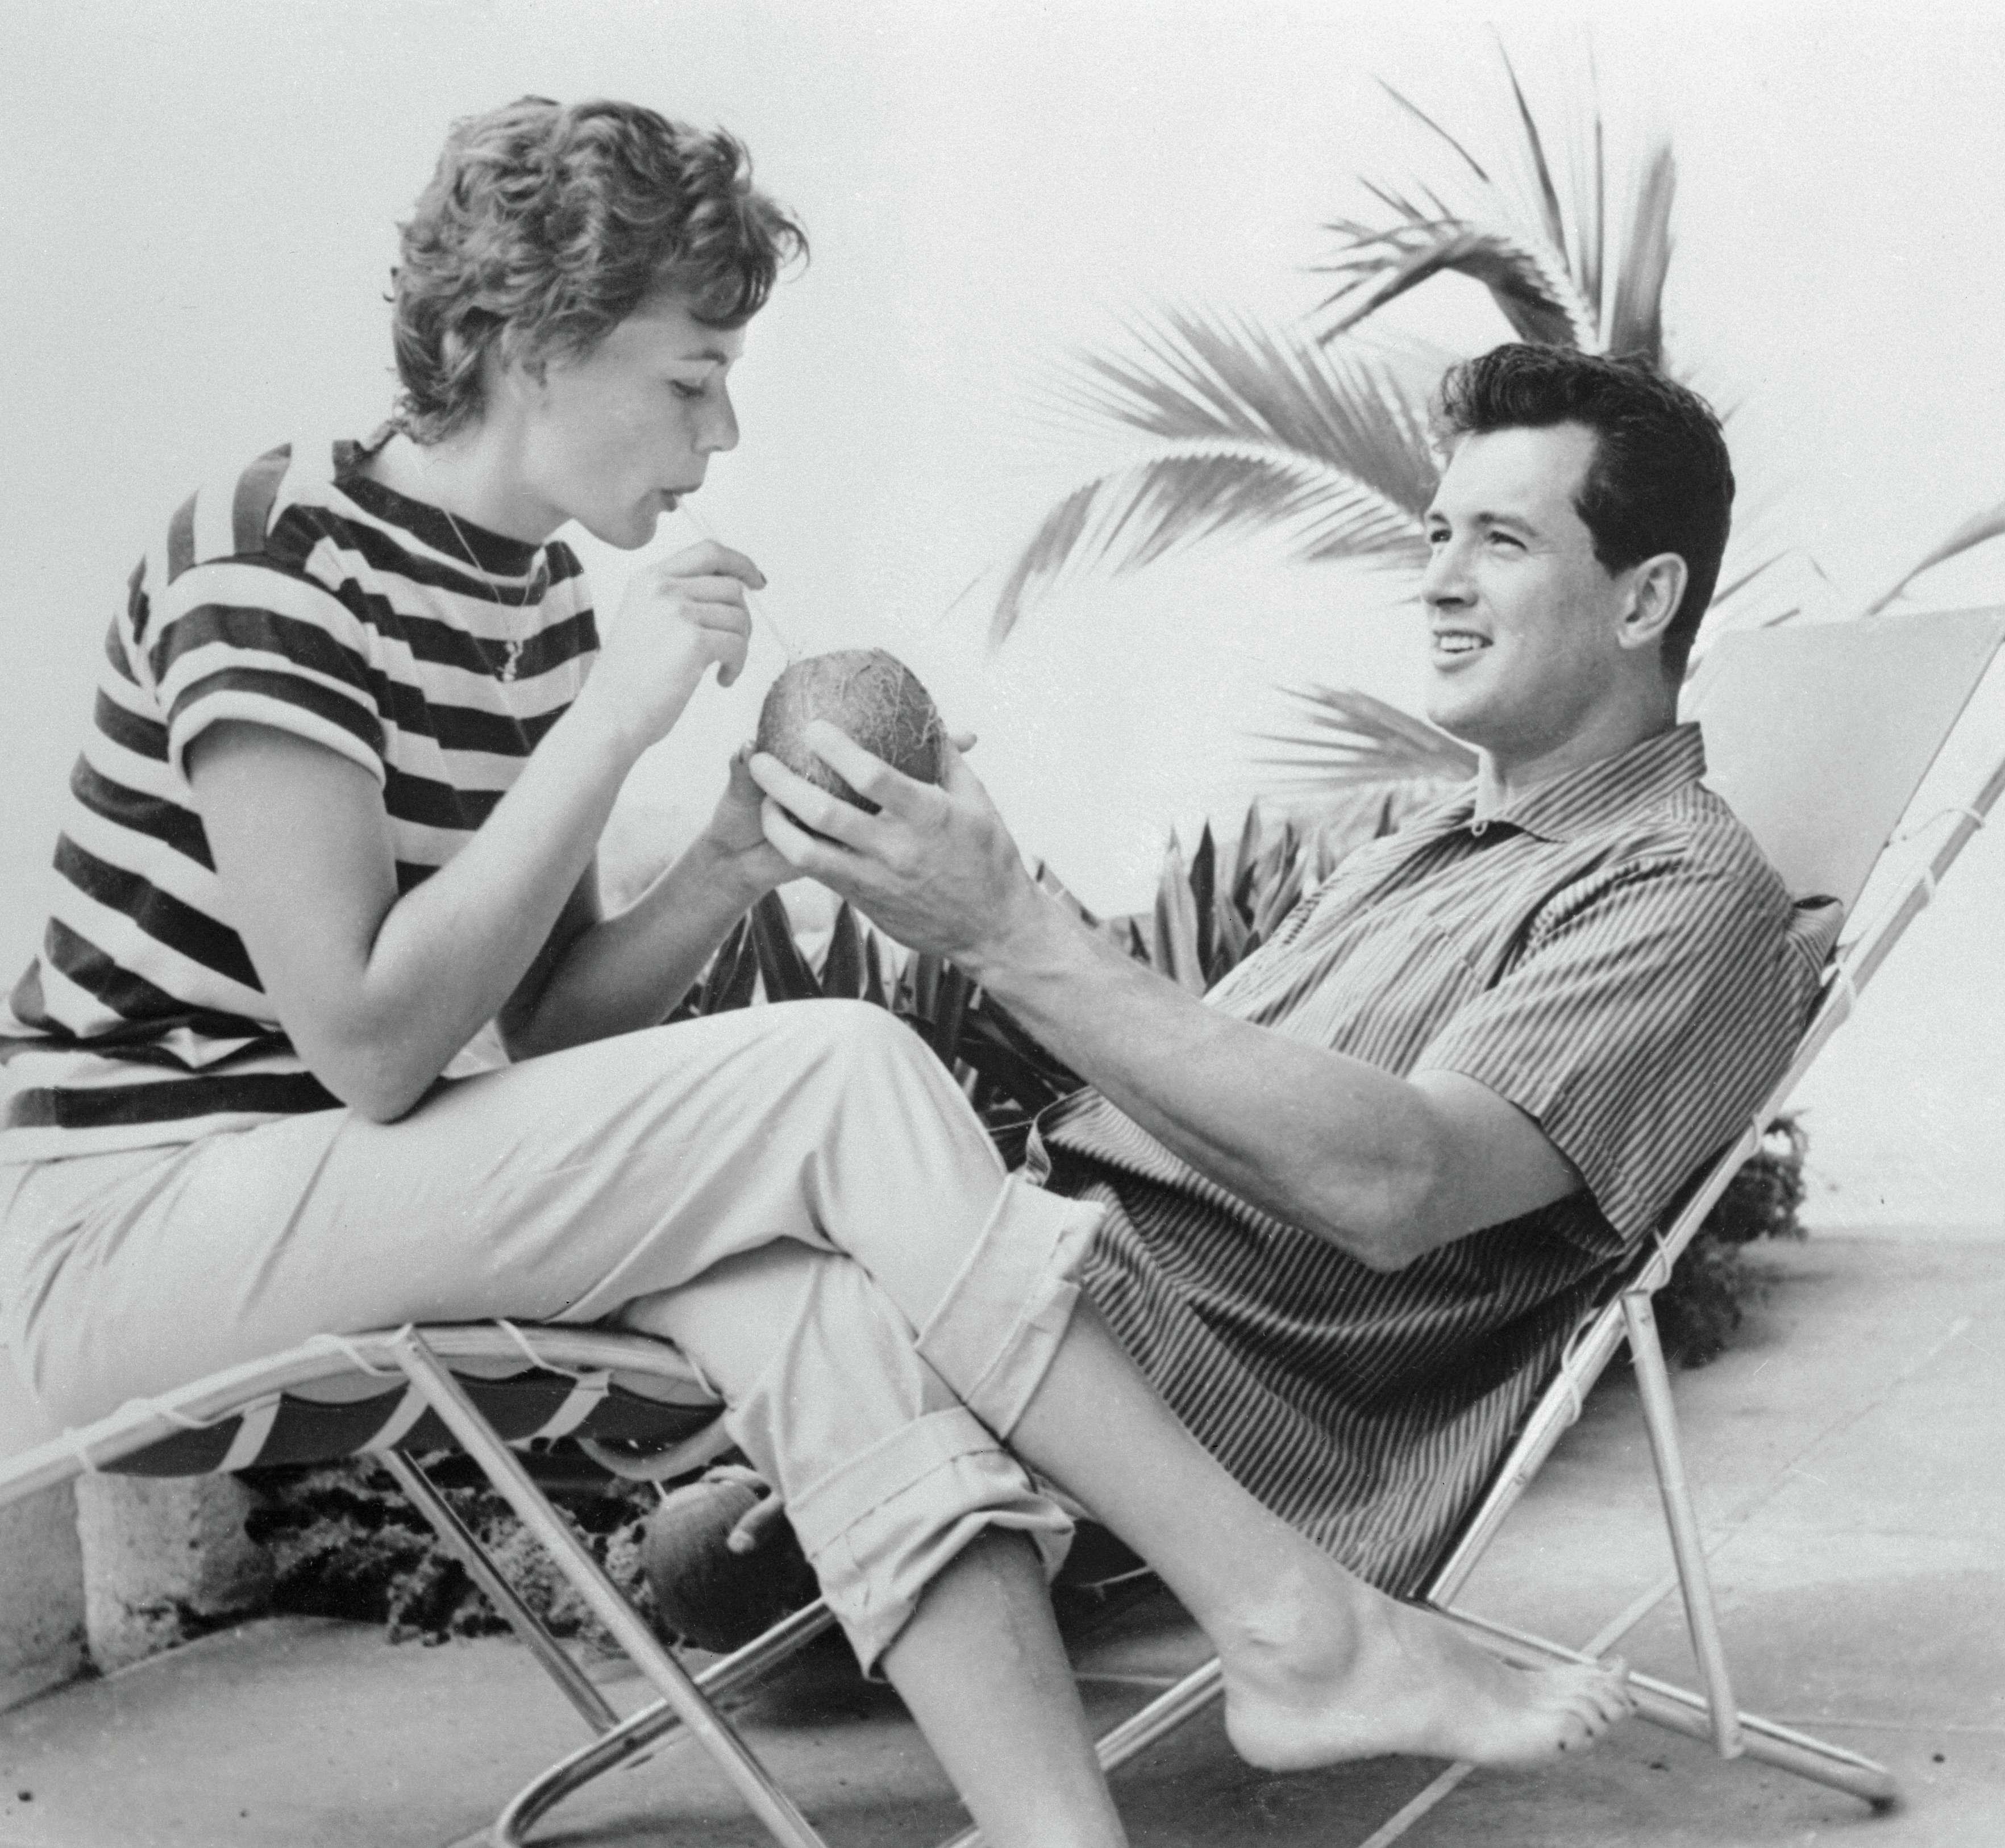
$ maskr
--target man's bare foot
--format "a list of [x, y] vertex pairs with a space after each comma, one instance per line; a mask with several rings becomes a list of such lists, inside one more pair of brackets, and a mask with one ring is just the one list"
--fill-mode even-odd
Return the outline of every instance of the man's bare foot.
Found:
[[1241, 1758], [1264, 1769], [1283, 1772], [1390, 1754], [1423, 1755], [1505, 1768], [1543, 1765], [1582, 1750], [1633, 1710], [1622, 1666], [1519, 1670], [1501, 1662], [1442, 1618], [1395, 1602], [1346, 1576], [1347, 1597], [1304, 1621], [1297, 1603], [1285, 1622], [1253, 1626], [1222, 1651], [1228, 1735]]

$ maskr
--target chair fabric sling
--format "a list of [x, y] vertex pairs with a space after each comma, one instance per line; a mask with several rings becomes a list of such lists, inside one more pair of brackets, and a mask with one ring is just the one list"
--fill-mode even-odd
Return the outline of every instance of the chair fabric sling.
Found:
[[[1611, 1284], [1430, 1574], [1422, 1597], [1508, 1660], [1589, 1660], [1672, 1589], [1682, 1589], [1708, 1694], [1633, 1677], [1644, 1717], [1880, 1803], [1894, 1794], [1891, 1776], [1870, 1761], [1748, 1715], [1733, 1707], [1649, 1302], [1706, 1214], [2005, 788], [2003, 757], [1969, 800], [1942, 812], [1946, 827], [1917, 872], [1873, 903], [1886, 870], [1883, 848], [2005, 636], [2005, 610], [1980, 610], [1726, 636], [1715, 646], [1691, 689], [1719, 786], [1797, 892], [1865, 900], [1790, 1067], [1736, 1141], [1699, 1178], [1659, 1235]], [[667, 1343], [586, 1327], [454, 1324], [321, 1338], [118, 1410], [0, 1463], [0, 1506], [90, 1470], [176, 1476], [369, 1453], [381, 1457], [598, 1735], [525, 1786], [493, 1825], [496, 1848], [511, 1848], [562, 1797], [685, 1730], [697, 1737], [775, 1841], [810, 1848], [822, 1840], [718, 1712], [716, 1702], [792, 1654], [833, 1621], [818, 1602], [692, 1679], [627, 1604], [509, 1449], [542, 1438], [572, 1437], [613, 1473], [662, 1478], [695, 1469], [728, 1446], [716, 1401], [693, 1368]], [[1678, 1574], [1578, 1652], [1458, 1611], [1451, 1600], [1579, 1408], [1582, 1397], [1625, 1339], [1635, 1354]], [[412, 1460], [451, 1442], [471, 1456], [657, 1689], [662, 1697], [621, 1722], [511, 1589]], [[1100, 1758], [1110, 1769], [1136, 1755], [1219, 1697], [1215, 1662], [1158, 1697], [1100, 1741]], [[1371, 1840], [1382, 1848], [1459, 1780], [1455, 1766]], [[967, 1829], [950, 1847], [971, 1848], [979, 1834]]]

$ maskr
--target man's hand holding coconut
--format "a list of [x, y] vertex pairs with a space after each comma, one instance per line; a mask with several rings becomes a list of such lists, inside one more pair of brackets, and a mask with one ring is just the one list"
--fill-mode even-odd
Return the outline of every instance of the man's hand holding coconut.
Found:
[[[995, 806], [950, 736], [940, 730], [928, 749], [938, 780], [904, 772], [873, 754], [828, 718], [809, 718], [786, 741], [771, 738], [762, 724], [760, 748], [750, 759], [750, 774], [767, 795], [763, 817], [766, 838], [798, 873], [813, 877], [849, 899], [897, 942], [967, 963], [981, 955], [1010, 920], [1041, 909], [1041, 896], [1024, 869], [1022, 856]], [[817, 778], [813, 781], [767, 746], [775, 743]]]

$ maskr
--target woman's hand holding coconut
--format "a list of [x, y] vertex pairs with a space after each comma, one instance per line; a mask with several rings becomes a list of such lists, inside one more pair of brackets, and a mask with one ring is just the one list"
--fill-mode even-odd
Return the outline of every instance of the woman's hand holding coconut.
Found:
[[766, 798], [748, 768], [753, 747], [747, 744], [731, 759], [727, 783], [699, 841], [728, 883], [750, 904], [776, 887], [802, 877], [801, 870], [789, 863], [765, 835], [762, 810]]

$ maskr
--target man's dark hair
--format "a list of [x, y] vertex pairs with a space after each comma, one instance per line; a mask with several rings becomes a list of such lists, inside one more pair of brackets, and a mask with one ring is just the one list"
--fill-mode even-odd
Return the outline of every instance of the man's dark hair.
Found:
[[1662, 659], [1667, 675], [1681, 680], [1695, 632], [1712, 599], [1729, 528], [1735, 482], [1719, 420], [1704, 399], [1638, 358], [1611, 359], [1559, 347], [1511, 343], [1449, 369], [1441, 386], [1441, 422], [1448, 437], [1578, 423], [1596, 433], [1595, 455], [1574, 504], [1592, 536], [1595, 557], [1612, 574], [1663, 552], [1678, 554], [1687, 566], [1687, 589], [1663, 638]]

